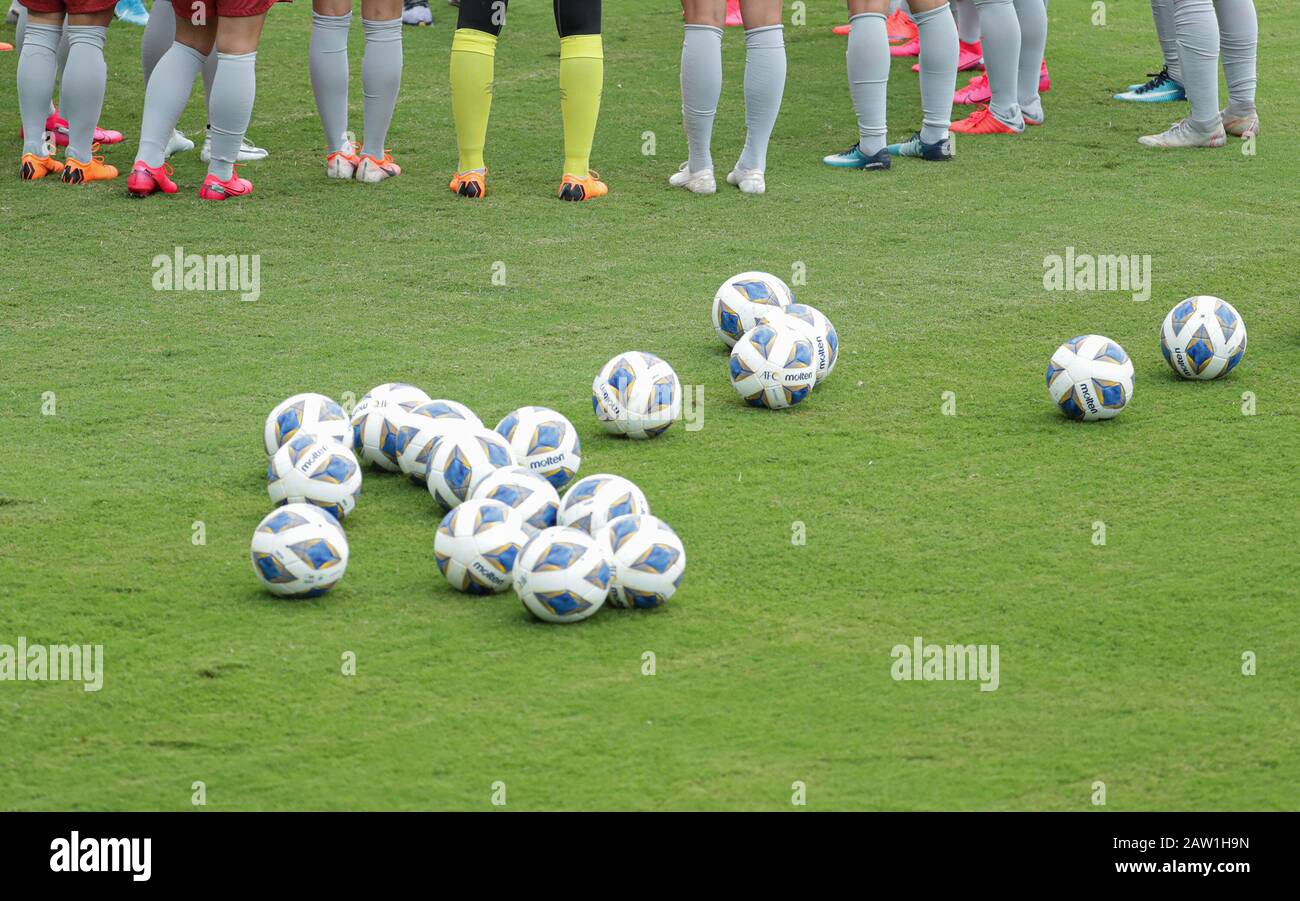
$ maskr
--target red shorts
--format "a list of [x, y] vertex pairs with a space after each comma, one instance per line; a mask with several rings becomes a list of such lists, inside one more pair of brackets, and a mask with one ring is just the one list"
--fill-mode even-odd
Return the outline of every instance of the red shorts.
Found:
[[46, 13], [66, 13], [72, 15], [85, 15], [102, 12], [114, 8], [118, 0], [19, 0], [19, 2], [31, 12]]
[[206, 19], [214, 17], [247, 17], [265, 14], [276, 2], [289, 2], [289, 0], [171, 0], [176, 16], [193, 21], [195, 15], [201, 10]]

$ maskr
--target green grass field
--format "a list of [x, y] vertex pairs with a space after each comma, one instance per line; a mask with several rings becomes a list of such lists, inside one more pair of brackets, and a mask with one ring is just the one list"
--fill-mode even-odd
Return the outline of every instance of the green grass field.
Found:
[[[272, 157], [245, 167], [257, 193], [244, 203], [200, 204], [197, 152], [173, 159], [182, 194], [133, 202], [120, 181], [81, 188], [17, 181], [16, 54], [0, 54], [0, 107], [9, 166], [0, 182], [3, 277], [0, 281], [0, 644], [102, 643], [106, 673], [98, 694], [67, 682], [0, 682], [0, 809], [190, 809], [193, 782], [206, 783], [207, 809], [491, 809], [492, 783], [505, 782], [509, 809], [792, 809], [792, 782], [806, 783], [808, 809], [1093, 809], [1093, 782], [1106, 783], [1106, 809], [1293, 809], [1300, 806], [1297, 515], [1300, 355], [1294, 256], [1300, 179], [1295, 18], [1282, 0], [1260, 0], [1262, 138], [1257, 148], [1159, 154], [1134, 141], [1184, 114], [1184, 105], [1118, 105], [1109, 94], [1150, 71], [1159, 54], [1145, 2], [1110, 3], [1106, 28], [1077, 0], [1053, 2], [1047, 125], [1017, 138], [963, 138], [952, 166], [907, 161], [877, 175], [826, 170], [819, 157], [854, 141], [836, 3], [812, 3], [805, 26], [786, 25], [791, 74], [769, 161], [767, 196], [689, 196], [664, 184], [684, 156], [677, 68], [681, 15], [672, 3], [606, 3], [606, 85], [594, 164], [613, 186], [610, 198], [581, 206], [557, 203], [561, 137], [550, 4], [518, 0], [499, 53], [486, 202], [462, 202], [445, 189], [456, 159], [447, 82], [450, 11], [434, 2], [435, 29], [407, 29], [403, 93], [389, 143], [407, 174], [377, 187], [326, 181], [307, 68], [308, 10], [302, 1], [269, 14], [251, 135]], [[584, 471], [630, 476], [683, 538], [691, 561], [679, 595], [654, 614], [609, 610], [572, 628], [534, 624], [511, 594], [482, 600], [449, 591], [431, 561], [436, 505], [401, 478], [368, 471], [361, 503], [346, 525], [353, 558], [341, 587], [317, 602], [277, 602], [249, 571], [248, 538], [268, 508], [261, 423], [275, 402], [302, 390], [355, 396], [395, 378], [471, 405], [489, 425], [521, 404], [552, 405], [579, 425]], [[712, 292], [727, 275], [755, 267], [788, 276], [802, 264], [808, 282], [795, 290], [834, 319], [843, 343], [838, 369], [801, 407], [777, 413], [747, 409], [728, 385], [725, 353], [707, 323]], [[607, 358], [634, 347], [659, 353], [705, 395], [703, 428], [636, 444], [605, 437], [590, 414], [590, 381]], [[1107, 423], [1068, 423], [1043, 390], [1045, 361], [1062, 340], [1086, 331], [1109, 334], [1134, 357], [1138, 378], [1131, 409]], [[1174, 301], [1201, 292], [1230, 299], [1249, 325], [1249, 354], [1226, 380], [1182, 383], [1159, 355], [1158, 324]], [[260, 254], [262, 296], [154, 291], [151, 260], [180, 246], [195, 253]], [[1000, 687], [892, 680], [890, 648], [913, 641], [1000, 646]], [[1070, 246], [1080, 253], [1151, 254], [1153, 294], [1045, 292], [1042, 261]], [[105, 124], [128, 135], [106, 158], [129, 169], [140, 122], [139, 30], [119, 23], [111, 29]], [[714, 155], [727, 168], [741, 147], [743, 44], [731, 29]], [[909, 59], [893, 64], [890, 135], [910, 135], [921, 115]], [[360, 24], [352, 31], [354, 128], [361, 129]], [[201, 92], [181, 126], [202, 133]], [[344, 652], [356, 653], [357, 675], [340, 674]], [[1257, 654], [1258, 674], [1242, 675], [1243, 653]], [[657, 674], [641, 675], [644, 652], [656, 654]]]

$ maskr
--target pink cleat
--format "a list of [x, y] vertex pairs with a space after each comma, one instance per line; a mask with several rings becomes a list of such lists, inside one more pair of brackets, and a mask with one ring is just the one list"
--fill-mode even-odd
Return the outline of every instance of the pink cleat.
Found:
[[[969, 43], [959, 41], [959, 50], [958, 71], [966, 71], [983, 67], [982, 47], [980, 42]], [[914, 72], [920, 72], [919, 62], [912, 67]]]
[[890, 48], [890, 55], [896, 57], [919, 56], [920, 46], [919, 37], [898, 45], [892, 45]]
[[966, 87], [956, 90], [953, 100], [954, 104], [975, 105], [988, 103], [991, 98], [991, 94], [986, 74], [981, 74], [970, 79]]
[[725, 23], [726, 26], [742, 26], [743, 22], [739, 0], [727, 0], [726, 16]]
[[222, 181], [212, 174], [208, 174], [201, 187], [199, 194], [200, 199], [222, 201], [229, 199], [250, 195], [253, 190], [253, 185], [249, 180], [239, 177], [235, 172], [228, 181]]
[[1045, 60], [1044, 58], [1040, 72], [1039, 93], [1045, 93], [1051, 90], [1051, 81]]
[[165, 163], [158, 167], [151, 167], [137, 159], [127, 180], [128, 195], [138, 198], [143, 198], [160, 191], [166, 194], [173, 194], [178, 191], [178, 187], [171, 177], [173, 171], [171, 166]]

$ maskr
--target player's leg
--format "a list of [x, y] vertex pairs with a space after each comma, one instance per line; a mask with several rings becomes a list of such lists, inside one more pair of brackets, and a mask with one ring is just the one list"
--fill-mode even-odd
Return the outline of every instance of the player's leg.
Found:
[[744, 193], [765, 194], [765, 174], [768, 145], [778, 116], [783, 96], [787, 66], [782, 22], [782, 0], [742, 0], [741, 6], [745, 29], [746, 61], [744, 84], [746, 140], [736, 165], [726, 178], [727, 183], [736, 186]]
[[[210, 126], [212, 90], [219, 60], [219, 51], [215, 47], [206, 60], [202, 72], [206, 111], [209, 124], [205, 126], [205, 139], [200, 152], [201, 162], [208, 163], [211, 159], [211, 130]], [[245, 136], [240, 146], [238, 162], [242, 163], [264, 159], [269, 155], [269, 151], [256, 145]]]
[[458, 168], [449, 185], [453, 192], [469, 198], [485, 197], [487, 168], [483, 156], [492, 100], [495, 50], [507, 13], [507, 0], [462, 0], [459, 7], [457, 28], [453, 37], [450, 59], [450, 80], [453, 114], [459, 153]]
[[668, 179], [671, 185], [702, 194], [714, 194], [717, 188], [711, 151], [711, 137], [722, 86], [722, 45], [725, 5], [722, 0], [683, 0], [684, 36], [680, 60], [680, 81], [683, 125], [688, 144], [688, 160]]
[[376, 183], [401, 174], [401, 169], [393, 160], [385, 146], [400, 87], [403, 67], [402, 9], [401, 0], [362, 0], [362, 19], [365, 36], [365, 50], [362, 73], [364, 104], [364, 140], [356, 177], [363, 183]]
[[77, 184], [117, 178], [118, 170], [92, 154], [99, 145], [94, 141], [97, 122], [103, 106], [107, 76], [104, 48], [108, 26], [113, 17], [113, 0], [100, 0], [93, 4], [83, 4], [82, 8], [107, 3], [103, 9], [70, 14], [64, 29], [69, 42], [69, 53], [61, 84], [62, 113], [68, 124], [68, 143], [62, 179], [64, 183]]
[[923, 117], [921, 129], [906, 141], [888, 147], [892, 155], [920, 158], [931, 161], [949, 161], [955, 156], [950, 136], [951, 118], [960, 53], [958, 29], [946, 0], [912, 0], [913, 11], [920, 37], [920, 85]]
[[1018, 71], [1018, 103], [1026, 124], [1041, 125], [1045, 120], [1039, 89], [1043, 67], [1048, 27], [1046, 0], [1013, 0], [1021, 31], [1021, 42]]
[[1019, 73], [1021, 61], [1022, 38], [1019, 18], [1014, 0], [974, 0], [979, 9], [983, 52], [990, 95], [989, 105], [978, 109], [968, 117], [953, 124], [951, 131], [968, 134], [1018, 134], [1024, 132], [1025, 124], [1019, 105]]
[[405, 26], [431, 26], [433, 22], [431, 11], [426, 0], [402, 0], [402, 21]]
[[1139, 137], [1141, 145], [1160, 148], [1221, 147], [1227, 142], [1218, 101], [1218, 62], [1220, 50], [1220, 32], [1212, 0], [1175, 0], [1175, 21], [1184, 85], [1191, 108], [1189, 115], [1161, 133]]
[[1221, 36], [1221, 56], [1228, 92], [1228, 105], [1222, 112], [1223, 125], [1228, 133], [1241, 137], [1258, 135], [1259, 125], [1256, 103], [1258, 25], [1254, 0], [1215, 0], [1215, 8]]
[[601, 29], [602, 0], [553, 0], [554, 17], [560, 40], [560, 59], [559, 76], [565, 147], [565, 161], [558, 195], [562, 200], [581, 201], [594, 199], [608, 193], [608, 186], [590, 169], [590, 158], [600, 107], [603, 84], [604, 62]]
[[1148, 82], [1129, 85], [1126, 90], [1113, 96], [1116, 100], [1136, 102], [1164, 102], [1185, 100], [1185, 95], [1182, 85], [1181, 63], [1179, 56], [1173, 7], [1174, 0], [1149, 0], [1154, 22], [1163, 57], [1163, 66], [1159, 72], [1150, 74]]
[[[142, 38], [141, 47], [141, 63], [144, 82], [146, 88], [154, 69], [158, 62], [174, 42], [176, 22], [174, 9], [170, 0], [154, 0]], [[167, 156], [194, 149], [194, 143], [178, 130], [174, 130], [166, 149]]]
[[[919, 55], [920, 49], [918, 31], [910, 15], [911, 5], [900, 0], [890, 0], [886, 25], [891, 56], [906, 57], [914, 57]], [[852, 34], [851, 22], [846, 33]], [[850, 6], [850, 15], [855, 15]], [[898, 41], [895, 36], [903, 38]], [[903, 25], [904, 20], [909, 25]]]
[[858, 141], [847, 150], [824, 157], [823, 162], [831, 167], [870, 170], [884, 170], [890, 168], [890, 156], [886, 149], [886, 123], [887, 91], [890, 63], [885, 11], [887, 7], [886, 0], [849, 0], [850, 29], [846, 52], [846, 65], [851, 98], [858, 126]]
[[216, 45], [218, 64], [208, 101], [211, 139], [211, 157], [207, 176], [199, 192], [200, 199], [223, 200], [252, 194], [252, 183], [234, 172], [251, 118], [256, 92], [256, 57], [267, 9], [272, 5], [272, 0], [261, 0], [241, 6], [232, 2], [229, 16], [219, 5]]
[[311, 37], [309, 48], [309, 72], [314, 98], [324, 132], [326, 148], [326, 173], [329, 178], [352, 179], [359, 161], [358, 152], [348, 128], [349, 77], [348, 40], [353, 8], [352, 0], [313, 0]]
[[24, 27], [17, 69], [17, 86], [23, 130], [23, 152], [20, 165], [20, 177], [24, 180], [36, 180], [63, 170], [63, 165], [54, 159], [54, 137], [46, 128], [58, 65], [57, 58], [64, 25], [64, 14], [61, 2], [44, 2], [40, 0], [28, 0], [33, 6], [25, 6]]

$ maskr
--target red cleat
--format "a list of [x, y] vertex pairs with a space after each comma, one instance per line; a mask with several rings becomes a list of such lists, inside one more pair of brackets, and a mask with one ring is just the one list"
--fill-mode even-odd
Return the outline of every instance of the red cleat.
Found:
[[179, 188], [171, 178], [173, 171], [171, 166], [165, 163], [159, 167], [150, 167], [141, 160], [136, 160], [127, 182], [128, 193], [134, 197], [141, 198], [146, 197], [156, 192], [161, 191], [166, 194], [175, 194]]
[[903, 44], [895, 45], [890, 47], [890, 55], [896, 57], [919, 56], [920, 47], [919, 38], [915, 38]]
[[988, 103], [991, 98], [991, 94], [986, 74], [981, 74], [970, 79], [966, 87], [957, 90], [954, 95], [954, 103], [967, 105], [984, 104]]
[[[958, 71], [966, 71], [983, 67], [982, 47], [980, 42], [969, 43], [965, 42], [959, 42], [959, 50]], [[919, 62], [912, 67], [914, 72], [920, 72]]]
[[906, 43], [918, 37], [918, 29], [913, 19], [900, 8], [886, 19], [888, 41], [892, 44]]
[[950, 130], [955, 133], [976, 135], [991, 134], [1008, 134], [1013, 135], [1023, 133], [1023, 128], [1018, 130], [996, 118], [987, 106], [982, 106], [963, 120], [952, 123]]
[[252, 182], [240, 177], [235, 172], [229, 180], [222, 181], [212, 174], [208, 174], [201, 187], [199, 194], [200, 199], [222, 201], [229, 199], [250, 195], [253, 190]]
[[1040, 72], [1039, 93], [1045, 93], [1051, 90], [1051, 80], [1044, 58]]
[[843, 25], [833, 26], [832, 33], [840, 36], [847, 36], [851, 30], [851, 26], [847, 24]]

